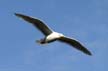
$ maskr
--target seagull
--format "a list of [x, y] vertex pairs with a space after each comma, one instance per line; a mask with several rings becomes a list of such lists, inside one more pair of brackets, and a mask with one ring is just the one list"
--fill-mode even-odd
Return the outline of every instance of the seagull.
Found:
[[60, 33], [54, 31], [50, 28], [43, 22], [40, 20], [36, 18], [35, 18], [25, 15], [17, 13], [15, 13], [16, 16], [23, 19], [24, 20], [32, 24], [33, 25], [45, 35], [45, 37], [39, 40], [36, 40], [36, 42], [40, 44], [44, 44], [51, 43], [51, 42], [58, 41], [69, 44], [70, 45], [78, 50], [79, 50], [88, 55], [92, 55], [90, 51], [86, 48], [78, 41], [77, 40], [66, 36]]

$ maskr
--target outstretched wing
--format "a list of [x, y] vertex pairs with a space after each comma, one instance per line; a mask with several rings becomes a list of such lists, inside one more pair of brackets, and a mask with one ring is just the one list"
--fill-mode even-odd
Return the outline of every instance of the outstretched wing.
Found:
[[30, 23], [31, 23], [37, 28], [45, 35], [47, 36], [48, 35], [52, 33], [52, 30], [46, 25], [41, 21], [38, 19], [34, 18], [24, 15], [16, 13], [15, 14], [15, 15], [21, 18]]
[[77, 41], [73, 39], [66, 37], [62, 37], [58, 39], [59, 41], [64, 42], [71, 45], [75, 48], [83, 52], [84, 53], [89, 54], [87, 55], [92, 55], [90, 51], [87, 49], [81, 44]]

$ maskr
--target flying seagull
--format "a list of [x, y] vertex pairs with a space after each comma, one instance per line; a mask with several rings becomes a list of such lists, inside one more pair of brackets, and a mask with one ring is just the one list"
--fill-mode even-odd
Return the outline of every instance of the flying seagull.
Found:
[[45, 24], [43, 24], [45, 23], [40, 20], [29, 16], [28, 16], [21, 14], [15, 13], [16, 16], [21, 18], [35, 26], [37, 29], [38, 27], [38, 31], [39, 29], [45, 36], [43, 39], [37, 40], [37, 43], [44, 44], [56, 41], [57, 40], [61, 42], [67, 43], [68, 44], [81, 51], [86, 54], [91, 55], [92, 55], [90, 51], [86, 48], [79, 42], [76, 40], [72, 38], [67, 37], [64, 35], [60, 33], [56, 32], [51, 29]]

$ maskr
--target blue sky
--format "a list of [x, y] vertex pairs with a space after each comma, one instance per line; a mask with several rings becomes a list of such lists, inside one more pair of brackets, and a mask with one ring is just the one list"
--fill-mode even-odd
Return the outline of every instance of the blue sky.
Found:
[[[0, 71], [108, 71], [108, 56], [107, 58], [108, 51], [107, 53], [108, 47], [108, 4], [108, 0], [8, 0], [10, 1], [4, 0], [0, 0], [0, 29]], [[62, 43], [56, 42], [46, 45], [41, 46], [41, 45], [36, 44], [35, 41], [37, 39], [43, 38], [43, 34], [42, 34], [30, 24], [22, 20], [21, 20], [15, 16], [14, 15], [15, 12], [24, 14], [38, 18], [45, 22], [49, 26], [56, 31], [60, 32], [70, 37], [76, 38], [78, 40], [82, 43], [92, 52], [93, 56], [88, 56], [77, 50], [68, 45]]]

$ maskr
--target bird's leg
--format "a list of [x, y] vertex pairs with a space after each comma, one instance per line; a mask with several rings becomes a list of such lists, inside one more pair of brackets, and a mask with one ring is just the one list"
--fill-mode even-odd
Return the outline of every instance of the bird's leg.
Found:
[[38, 40], [35, 41], [40, 44], [45, 44], [46, 42], [45, 43], [45, 38]]

